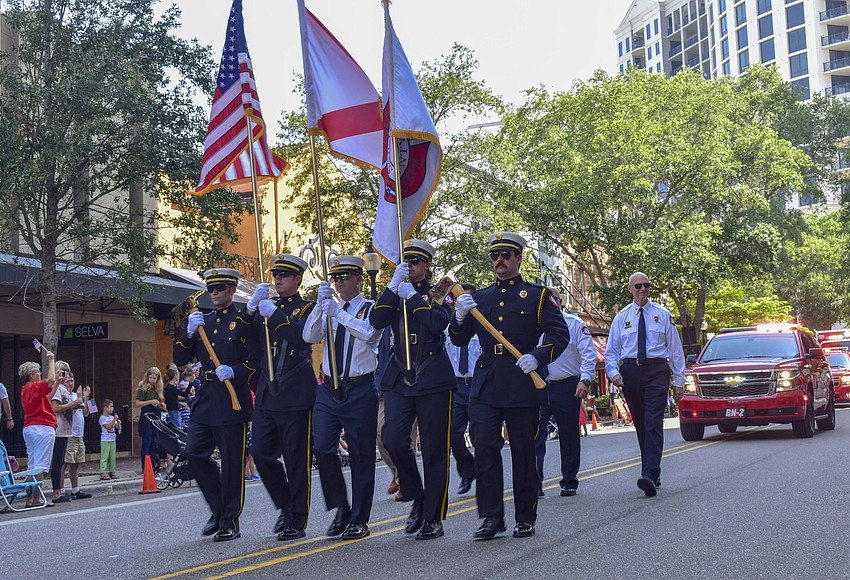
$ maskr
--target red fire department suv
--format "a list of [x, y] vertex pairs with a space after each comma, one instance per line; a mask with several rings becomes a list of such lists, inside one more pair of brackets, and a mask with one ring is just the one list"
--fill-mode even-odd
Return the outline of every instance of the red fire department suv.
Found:
[[725, 329], [709, 341], [691, 368], [686, 371], [684, 395], [680, 403], [680, 428], [683, 438], [688, 441], [702, 440], [706, 426], [717, 425], [721, 433], [734, 433], [738, 426], [765, 425], [772, 423], [791, 423], [795, 437], [812, 437], [816, 426], [820, 430], [830, 430], [835, 428], [835, 397], [829, 364], [813, 333], [799, 325], [771, 324], [743, 328]]

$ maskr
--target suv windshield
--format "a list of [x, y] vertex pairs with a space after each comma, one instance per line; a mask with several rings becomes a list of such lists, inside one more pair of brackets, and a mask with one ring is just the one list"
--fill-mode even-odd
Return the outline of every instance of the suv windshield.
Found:
[[846, 353], [836, 353], [834, 354], [827, 354], [827, 359], [831, 367], [850, 367], [850, 356]]
[[721, 360], [755, 358], [788, 359], [800, 356], [794, 334], [759, 334], [737, 335], [716, 335], [710, 342], [699, 362], [708, 362]]

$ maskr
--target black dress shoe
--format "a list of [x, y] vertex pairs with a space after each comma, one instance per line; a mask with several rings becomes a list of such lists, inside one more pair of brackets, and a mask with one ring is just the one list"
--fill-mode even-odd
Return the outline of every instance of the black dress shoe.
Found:
[[406, 524], [404, 532], [407, 534], [412, 534], [418, 532], [423, 525], [422, 504], [422, 500], [415, 500], [409, 516], [406, 521]]
[[236, 539], [241, 536], [240, 532], [236, 529], [230, 528], [222, 528], [217, 531], [213, 537], [213, 541], [218, 542], [228, 541]]
[[287, 526], [282, 529], [278, 532], [277, 538], [279, 541], [283, 541], [292, 540], [304, 537], [306, 534], [305, 530], [297, 530], [291, 527]]
[[444, 529], [442, 523], [439, 521], [425, 521], [416, 536], [416, 540], [428, 540], [438, 538], [444, 535]]
[[660, 477], [655, 480], [655, 484], [656, 488], [660, 488], [661, 486], [661, 481]]
[[522, 522], [518, 522], [513, 530], [513, 537], [519, 538], [524, 537], [529, 537], [535, 535], [535, 530], [533, 525], [528, 523]]
[[656, 489], [656, 485], [654, 481], [650, 479], [645, 477], [641, 477], [637, 482], [637, 486], [642, 490], [643, 490], [646, 496], [651, 497], [656, 496], [657, 492]]
[[273, 529], [273, 533], [281, 533], [284, 529], [289, 528], [285, 514], [282, 509], [280, 514]]
[[370, 532], [367, 524], [358, 524], [350, 523], [340, 537], [343, 540], [353, 540], [363, 538], [370, 535]]
[[351, 516], [351, 511], [349, 507], [342, 507], [338, 508], [334, 519], [327, 531], [327, 535], [332, 537], [334, 536], [338, 536], [343, 533], [350, 524]]
[[501, 517], [487, 517], [479, 528], [475, 531], [474, 536], [475, 539], [481, 539], [488, 540], [493, 538], [497, 533], [506, 531], [505, 520]]
[[204, 526], [202, 530], [202, 536], [210, 536], [216, 533], [219, 529], [219, 525], [218, 521], [219, 519], [218, 515], [213, 514], [208, 521]]
[[471, 489], [472, 484], [473, 480], [472, 478], [462, 478], [457, 491], [458, 494], [461, 495], [468, 493]]
[[567, 487], [562, 487], [560, 491], [560, 496], [565, 497], [571, 496], [575, 496], [577, 491], [575, 488]]

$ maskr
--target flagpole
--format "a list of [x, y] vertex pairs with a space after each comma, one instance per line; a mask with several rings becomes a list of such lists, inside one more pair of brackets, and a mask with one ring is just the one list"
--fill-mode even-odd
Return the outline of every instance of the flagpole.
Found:
[[[260, 273], [258, 279], [262, 282], [265, 272], [262, 248], [262, 237], [260, 221], [260, 210], [259, 206], [254, 153], [253, 124], [251, 115], [246, 111], [245, 115], [248, 140], [248, 145], [249, 161], [251, 169], [251, 178], [256, 235], [257, 236], [259, 269]], [[267, 317], [263, 317], [266, 343], [266, 350], [268, 369], [268, 377], [271, 382], [275, 378], [270, 336]]]
[[[321, 202], [318, 169], [318, 162], [314, 135], [310, 135], [310, 146], [312, 161], [312, 169], [318, 226], [322, 273], [322, 279], [327, 281], [328, 275], [327, 255], [324, 234], [324, 226]], [[345, 392], [341, 387], [339, 383], [338, 361], [336, 359], [334, 331], [331, 317], [326, 317], [326, 338], [330, 371], [333, 378], [333, 393], [334, 399], [341, 402], [345, 399]]]
[[[389, 53], [390, 63], [389, 68], [391, 77], [389, 90], [390, 106], [390, 141], [392, 145], [393, 155], [393, 175], [395, 186], [395, 192], [397, 212], [397, 227], [399, 243], [399, 265], [403, 260], [404, 237], [402, 184], [401, 186], [397, 141], [395, 137], [395, 120], [396, 112], [394, 108], [396, 103], [395, 94], [394, 61], [394, 51], [392, 46], [388, 52], [385, 46], [385, 52]], [[409, 319], [406, 306], [407, 300], [402, 298], [403, 331], [405, 352], [405, 361], [406, 379], [413, 379], [412, 374], [413, 370], [409, 334]], [[386, 34], [390, 27], [389, 0], [382, 0], [385, 14], [385, 42], [393, 42], [392, 35]]]

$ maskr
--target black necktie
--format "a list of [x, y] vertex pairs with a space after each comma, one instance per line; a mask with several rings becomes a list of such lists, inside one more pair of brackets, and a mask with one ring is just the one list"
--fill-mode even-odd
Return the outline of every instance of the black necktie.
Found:
[[647, 355], [646, 349], [647, 345], [647, 336], [646, 325], [644, 315], [644, 309], [642, 306], [639, 310], [638, 336], [637, 349], [637, 357], [639, 362], [642, 363], [646, 361]]
[[459, 358], [459, 362], [458, 371], [461, 376], [465, 376], [469, 370], [469, 354], [468, 345], [460, 346]]
[[[338, 376], [342, 376], [344, 366], [343, 366], [345, 334], [345, 327], [337, 320], [337, 327], [335, 335], [335, 354]], [[349, 304], [347, 301], [343, 306], [343, 310], [347, 311]]]

